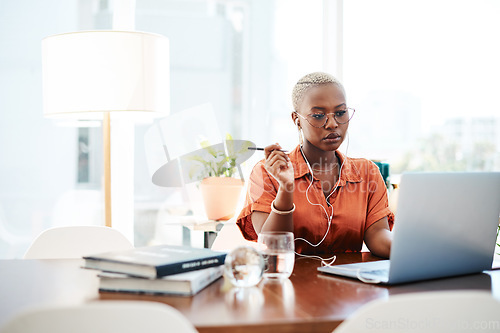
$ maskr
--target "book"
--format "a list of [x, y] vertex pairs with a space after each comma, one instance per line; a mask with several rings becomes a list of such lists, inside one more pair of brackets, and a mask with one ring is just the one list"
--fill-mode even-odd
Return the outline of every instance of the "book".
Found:
[[196, 248], [184, 246], [162, 245], [141, 247], [127, 250], [114, 251], [87, 256], [84, 256], [85, 261], [83, 267], [108, 272], [122, 273], [135, 276], [151, 278], [155, 278], [222, 265], [226, 256], [226, 252], [220, 252], [205, 248]]
[[197, 293], [221, 277], [223, 273], [223, 266], [217, 266], [198, 270], [152, 279], [141, 277], [136, 277], [125, 274], [117, 273], [109, 273], [103, 272], [99, 274], [99, 290], [109, 292], [121, 292], [147, 294], [163, 294], [181, 296], [191, 296]]

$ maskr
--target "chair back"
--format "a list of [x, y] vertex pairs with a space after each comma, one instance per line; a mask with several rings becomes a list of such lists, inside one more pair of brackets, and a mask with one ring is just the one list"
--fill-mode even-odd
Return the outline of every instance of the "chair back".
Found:
[[375, 300], [365, 305], [348, 318], [335, 329], [333, 333], [390, 332], [440, 333], [469, 332], [500, 332], [500, 301], [496, 300], [491, 294], [485, 291], [468, 291], [443, 291], [395, 295], [383, 300]]
[[133, 248], [132, 243], [122, 234], [118, 230], [102, 226], [68, 226], [64, 227], [57, 227], [45, 230], [35, 239], [24, 255], [24, 259], [44, 259], [67, 258], [82, 258], [82, 256], [103, 252], [118, 250], [124, 250]]
[[197, 332], [193, 325], [176, 309], [168, 305], [156, 302], [142, 301], [123, 301], [107, 300], [70, 306], [47, 307], [29, 310], [19, 314], [13, 318], [0, 329], [0, 333], [37, 333], [41, 332], [62, 333], [135, 333], [139, 332], [158, 333], [176, 332], [181, 333], [193, 333]]

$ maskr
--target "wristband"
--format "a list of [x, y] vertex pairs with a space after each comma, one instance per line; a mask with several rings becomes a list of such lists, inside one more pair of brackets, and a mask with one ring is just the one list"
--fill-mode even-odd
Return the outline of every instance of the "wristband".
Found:
[[282, 215], [287, 215], [293, 213], [295, 210], [295, 205], [293, 202], [293, 206], [291, 210], [286, 211], [282, 211], [275, 208], [274, 201], [273, 201], [271, 205], [271, 211], [277, 214]]

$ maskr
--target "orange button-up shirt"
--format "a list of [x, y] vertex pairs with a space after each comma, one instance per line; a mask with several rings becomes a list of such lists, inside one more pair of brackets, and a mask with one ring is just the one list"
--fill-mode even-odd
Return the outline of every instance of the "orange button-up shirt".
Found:
[[[311, 180], [310, 171], [298, 146], [289, 155], [294, 171], [295, 182], [294, 199], [295, 209], [293, 217], [296, 253], [314, 254], [348, 252], [361, 250], [365, 232], [371, 225], [387, 215], [391, 230], [393, 225], [393, 215], [388, 207], [387, 191], [383, 179], [377, 166], [369, 160], [349, 158], [337, 151], [336, 153], [342, 166], [339, 185], [329, 199], [330, 207], [323, 193], [320, 180], [314, 177], [313, 185], [309, 187]], [[264, 169], [264, 159], [253, 168], [249, 180], [245, 203], [237, 219], [237, 224], [247, 240], [257, 240], [257, 234], [252, 224], [251, 215], [254, 210], [271, 214], [271, 204], [276, 196], [280, 184]], [[319, 243], [328, 230], [327, 236], [316, 248], [297, 238], [303, 238], [313, 244]], [[329, 216], [332, 212], [333, 207], [333, 216], [329, 230], [328, 225]]]

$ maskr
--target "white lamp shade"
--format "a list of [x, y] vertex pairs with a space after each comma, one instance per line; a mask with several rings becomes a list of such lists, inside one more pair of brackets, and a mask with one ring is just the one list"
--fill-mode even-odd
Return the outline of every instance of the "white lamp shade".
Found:
[[158, 112], [163, 116], [167, 115], [169, 110], [169, 43], [166, 37], [155, 34], [132, 31], [81, 31], [50, 36], [42, 40], [44, 115], [51, 117], [62, 117], [69, 116], [75, 119], [100, 119], [103, 112], [123, 111], [128, 113], [141, 112]]

